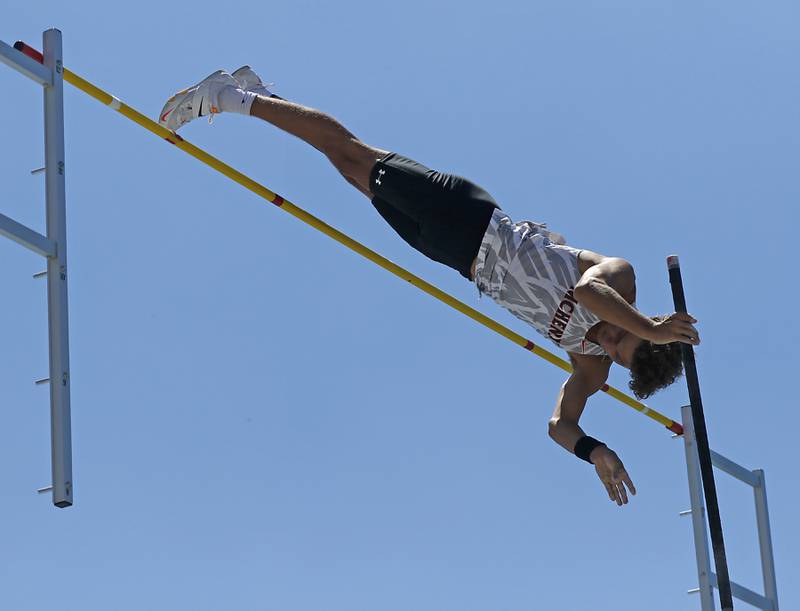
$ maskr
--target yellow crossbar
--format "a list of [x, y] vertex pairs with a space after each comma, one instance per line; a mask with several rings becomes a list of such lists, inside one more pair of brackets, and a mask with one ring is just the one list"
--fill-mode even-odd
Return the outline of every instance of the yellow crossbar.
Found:
[[[568, 362], [476, 310], [368, 248], [228, 165], [137, 111], [120, 100], [65, 68], [62, 76], [67, 82], [156, 135], [160, 137], [261, 197], [397, 276], [516, 344], [568, 372], [572, 373], [572, 367]], [[626, 405], [644, 414], [677, 434], [684, 433], [681, 425], [617, 389], [606, 384], [602, 390]], [[41, 53], [24, 43], [18, 42], [14, 47], [40, 63], [43, 59]]]

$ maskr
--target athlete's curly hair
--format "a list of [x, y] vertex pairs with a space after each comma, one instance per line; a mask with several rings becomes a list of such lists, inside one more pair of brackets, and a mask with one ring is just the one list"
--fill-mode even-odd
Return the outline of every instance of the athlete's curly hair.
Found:
[[[645, 340], [634, 350], [630, 370], [631, 379], [628, 386], [638, 399], [646, 399], [658, 391], [670, 385], [682, 375], [683, 369], [680, 342], [675, 342], [661, 345]], [[652, 317], [659, 322], [664, 317]]]

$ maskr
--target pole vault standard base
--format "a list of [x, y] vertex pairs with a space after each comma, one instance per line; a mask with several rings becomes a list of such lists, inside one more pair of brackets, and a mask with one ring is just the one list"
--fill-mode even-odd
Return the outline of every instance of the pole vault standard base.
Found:
[[[732, 596], [764, 611], [779, 611], [776, 579], [764, 475], [763, 470], [748, 470], [712, 450], [711, 455], [712, 465], [753, 488], [756, 510], [756, 516], [764, 589], [764, 594], [759, 594], [733, 581], [730, 582]], [[711, 554], [709, 546], [703, 490], [691, 406], [683, 406], [682, 413], [684, 432], [683, 436], [685, 449], [691, 509], [681, 515], [691, 515], [696, 555], [699, 587], [689, 590], [689, 593], [699, 593], [702, 611], [715, 611], [714, 590], [717, 585], [717, 578], [711, 567]]]

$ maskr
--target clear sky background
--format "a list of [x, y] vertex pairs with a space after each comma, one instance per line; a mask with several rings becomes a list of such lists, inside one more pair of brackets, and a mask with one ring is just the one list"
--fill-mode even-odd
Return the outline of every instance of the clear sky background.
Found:
[[[692, 540], [685, 469], [682, 446], [664, 428], [604, 395], [591, 399], [583, 425], [619, 452], [640, 492], [621, 510], [608, 500], [592, 469], [550, 441], [545, 428], [564, 374], [307, 227], [69, 86], [65, 88], [75, 506], [61, 511], [34, 490], [50, 482], [48, 392], [32, 382], [47, 375], [45, 281], [31, 279], [44, 261], [8, 240], [0, 240], [0, 516], [0, 609], [15, 610], [244, 609], [278, 611], [496, 611], [601, 609], [667, 611], [699, 609]], [[766, 468], [782, 609], [800, 607], [797, 448], [797, 287], [790, 247], [797, 237], [800, 8], [792, 1], [420, 2], [165, 3], [6, 2], [0, 22], [0, 39], [41, 45], [41, 32], [52, 25], [63, 31], [65, 65], [154, 118], [168, 95], [216, 70], [250, 63], [286, 97], [329, 111], [367, 142], [477, 181], [516, 219], [546, 221], [576, 246], [630, 259], [637, 269], [640, 308], [651, 315], [672, 310], [665, 256], [680, 254], [689, 309], [699, 319], [703, 342], [697, 357], [712, 447], [749, 468]], [[454, 272], [411, 250], [315, 150], [252, 118], [224, 115], [189, 125], [181, 134], [351, 236], [536, 341], [534, 331], [499, 308]], [[33, 82], [0, 65], [0, 211], [44, 231], [43, 177], [28, 174], [43, 161], [41, 92]], [[748, 488], [717, 473], [731, 574], [736, 581], [761, 591], [753, 506]], [[676, 418], [687, 396], [683, 382], [651, 399], [650, 405]], [[610, 382], [624, 388], [626, 372], [615, 369]]]

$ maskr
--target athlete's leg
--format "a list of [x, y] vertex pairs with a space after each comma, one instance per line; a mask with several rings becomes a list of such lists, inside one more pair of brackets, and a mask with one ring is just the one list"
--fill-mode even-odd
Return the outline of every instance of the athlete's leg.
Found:
[[159, 123], [168, 129], [177, 130], [196, 118], [222, 112], [237, 112], [258, 117], [304, 140], [324, 153], [344, 177], [370, 199], [369, 176], [372, 166], [388, 152], [367, 146], [333, 118], [319, 111], [296, 104], [273, 95], [263, 84], [260, 78], [247, 65], [234, 72], [243, 80], [238, 80], [232, 75], [219, 69], [195, 85], [179, 91], [168, 99], [159, 116]]
[[[254, 101], [250, 111], [251, 115], [266, 121], [310, 144], [325, 154], [344, 178], [370, 199], [383, 217], [410, 245], [437, 260], [442, 260], [442, 255], [431, 253], [431, 247], [426, 247], [421, 241], [422, 229], [419, 218], [426, 215], [420, 212], [410, 214], [381, 198], [375, 198], [370, 183], [370, 176], [377, 162], [386, 156], [389, 152], [366, 145], [334, 118], [320, 111], [274, 96], [268, 97], [259, 95]], [[448, 183], [455, 179], [463, 183], [462, 179], [438, 173], [431, 175], [428, 169], [410, 160], [405, 161], [420, 168], [415, 170], [421, 180]], [[463, 265], [453, 265], [451, 257], [445, 257], [445, 263], [458, 269], [471, 280], [474, 276], [476, 259], [470, 257], [468, 265], [468, 275], [463, 270]], [[425, 189], [421, 189], [417, 186], [414, 190], [419, 198], [418, 207], [428, 207], [430, 196], [419, 197]], [[477, 222], [481, 229], [481, 236], [490, 212], [481, 211]], [[489, 203], [480, 202], [488, 211], [494, 204], [489, 195], [484, 194]], [[451, 226], [458, 236], [456, 219], [447, 219], [454, 221], [445, 223]], [[450, 251], [459, 249], [450, 247]]]
[[446, 264], [471, 279], [473, 263], [493, 211], [499, 207], [487, 192], [465, 178], [433, 170], [411, 159], [366, 145], [332, 117], [319, 111], [273, 96], [248, 66], [235, 71], [241, 80], [220, 70], [213, 73], [195, 85], [177, 93], [167, 100], [159, 116], [159, 122], [168, 129], [176, 130], [196, 118], [222, 112], [249, 114], [266, 121], [310, 144], [325, 154], [343, 176], [369, 198], [382, 217], [412, 246], [433, 260]]
[[348, 181], [371, 200], [372, 196], [369, 185], [370, 172], [377, 161], [388, 152], [366, 145], [334, 118], [318, 110], [275, 97], [258, 96], [253, 102], [250, 114], [267, 122], [301, 139], [321, 151]]

